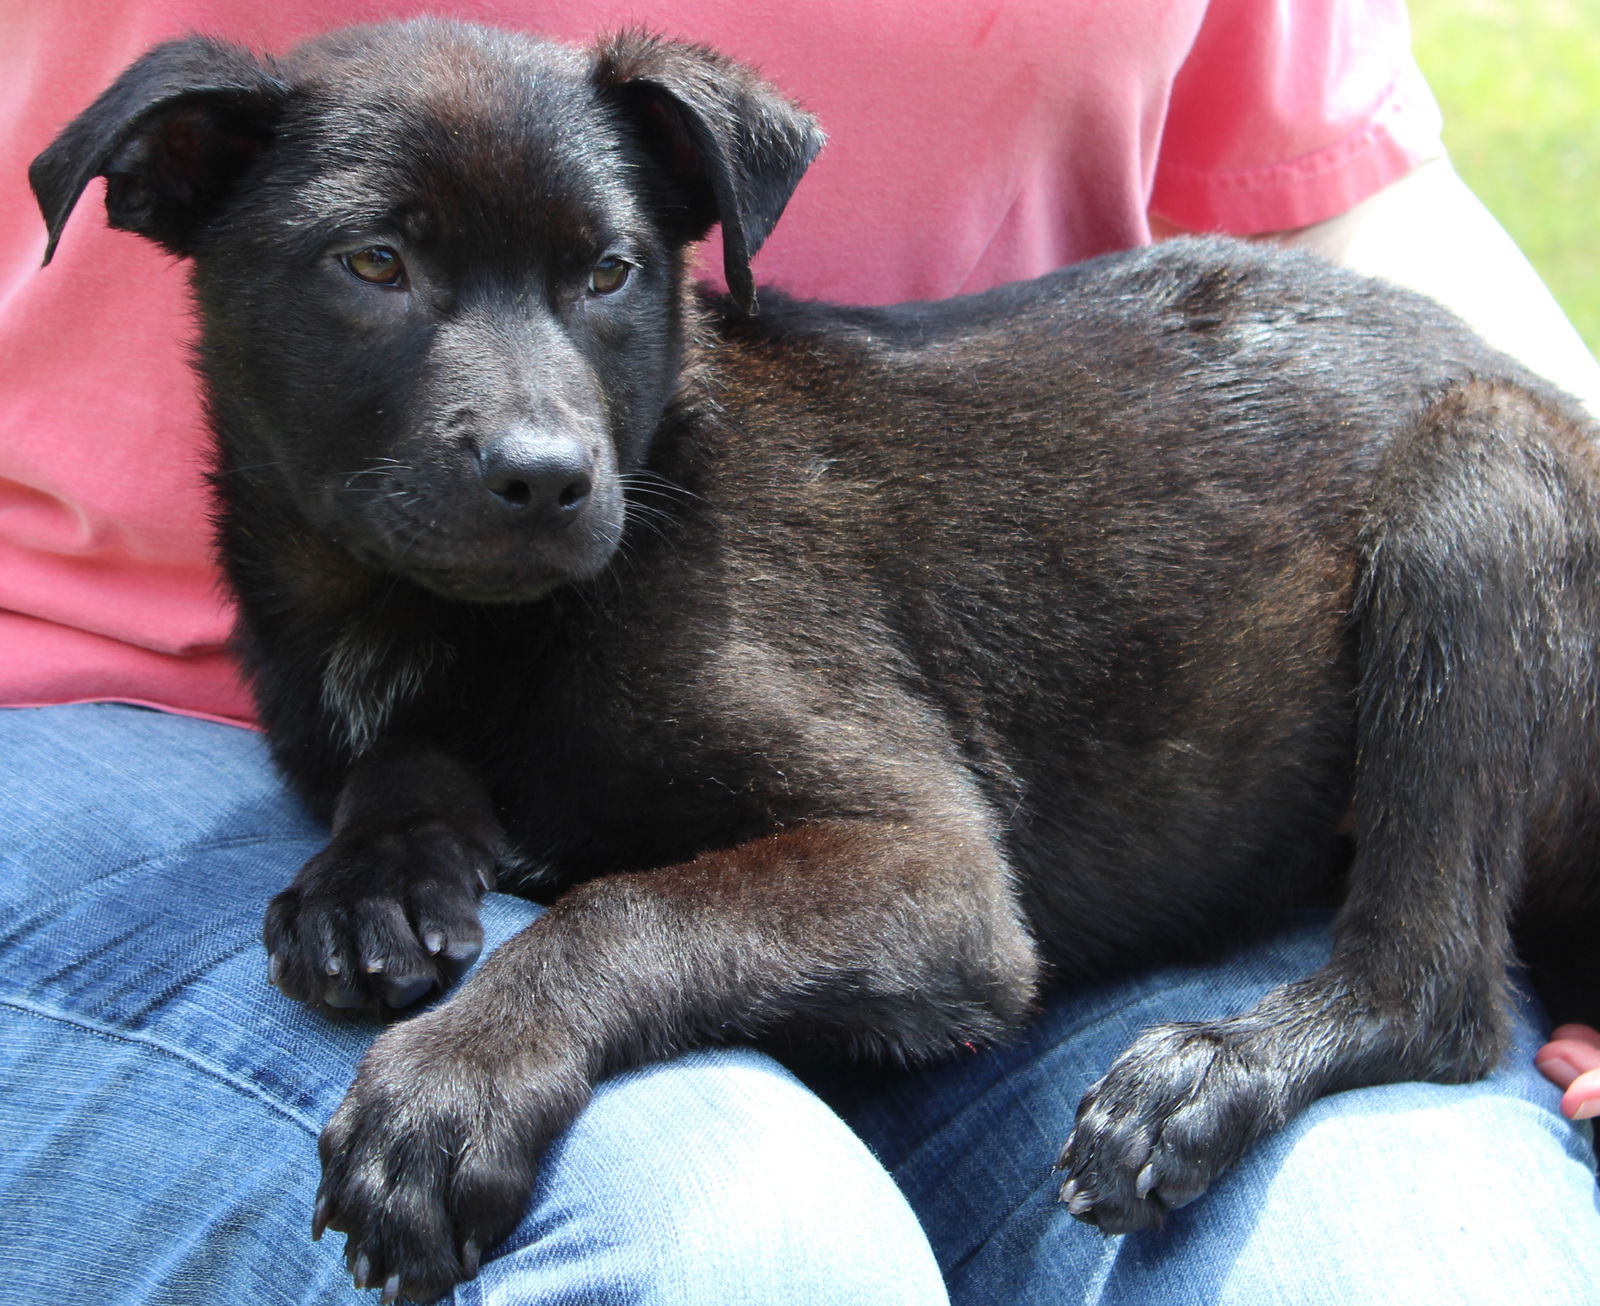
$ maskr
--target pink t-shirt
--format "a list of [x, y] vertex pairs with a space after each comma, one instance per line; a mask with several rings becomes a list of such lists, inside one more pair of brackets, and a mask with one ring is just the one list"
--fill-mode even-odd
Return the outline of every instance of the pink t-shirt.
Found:
[[1150, 239], [1150, 212], [1183, 227], [1244, 233], [1298, 227], [1339, 213], [1440, 150], [1438, 112], [1412, 60], [1402, 0], [956, 0], [938, 6], [904, 0], [815, 0], [793, 5], [733, 0], [454, 0], [447, 6], [398, 0], [83, 0], [71, 6], [0, 0], [0, 362], [0, 702], [25, 705], [115, 698], [241, 721], [251, 712], [223, 645], [231, 620], [208, 557], [203, 427], [182, 344], [190, 334], [182, 268], [137, 237], [104, 228], [98, 183], [84, 196], [49, 269], [39, 270], [45, 235], [25, 182], [26, 165], [59, 129], [150, 43], [195, 30], [270, 51], [338, 23], [447, 8], [454, 14], [574, 39], [628, 24], [704, 41], [755, 64], [820, 117], [831, 138], [755, 265], [758, 279], [802, 294], [865, 303], [968, 292]]

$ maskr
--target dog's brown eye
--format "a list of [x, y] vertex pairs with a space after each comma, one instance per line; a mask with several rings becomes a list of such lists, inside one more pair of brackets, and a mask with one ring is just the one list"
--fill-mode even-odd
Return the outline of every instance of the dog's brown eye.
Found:
[[604, 295], [616, 293], [627, 283], [631, 273], [631, 265], [618, 257], [609, 256], [600, 260], [591, 271], [589, 287], [593, 293]]
[[404, 265], [397, 251], [385, 246], [375, 246], [358, 250], [343, 257], [343, 263], [352, 274], [368, 283], [386, 286], [398, 286], [404, 278]]

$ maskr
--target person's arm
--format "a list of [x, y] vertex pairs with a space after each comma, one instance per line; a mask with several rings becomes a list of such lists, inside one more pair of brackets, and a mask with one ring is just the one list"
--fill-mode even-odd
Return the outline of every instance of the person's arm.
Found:
[[[1600, 418], [1600, 366], [1513, 239], [1454, 171], [1447, 157], [1429, 160], [1340, 215], [1301, 229], [1261, 234], [1252, 238], [1316, 250], [1336, 263], [1422, 291], [1453, 310], [1489, 341], [1579, 398]], [[1152, 214], [1150, 226], [1158, 239], [1181, 234], [1183, 229]]]
[[1600, 366], [1515, 242], [1455, 172], [1447, 158], [1429, 160], [1343, 214], [1298, 231], [1274, 234], [1270, 239], [1316, 250], [1339, 264], [1419, 290], [1455, 311], [1487, 340], [1579, 398], [1600, 418]]

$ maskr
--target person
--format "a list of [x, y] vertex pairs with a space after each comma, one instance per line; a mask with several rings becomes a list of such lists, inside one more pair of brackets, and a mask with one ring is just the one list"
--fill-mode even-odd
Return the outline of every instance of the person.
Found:
[[[49, 270], [37, 270], [45, 238], [21, 183], [26, 162], [145, 46], [194, 27], [268, 50], [331, 24], [426, 9], [404, 1], [87, 0], [70, 8], [0, 0], [0, 94], [10, 126], [0, 150], [0, 702], [0, 792], [1, 1252], [7, 1300], [70, 1303], [337, 1302], [355, 1300], [335, 1243], [305, 1236], [316, 1178], [315, 1140], [375, 1027], [302, 1010], [266, 986], [258, 933], [261, 907], [324, 838], [268, 768], [226, 640], [229, 614], [207, 555], [203, 427], [178, 340], [188, 334], [181, 269], [81, 205]], [[1328, 920], [1310, 914], [1216, 964], [1178, 966], [1054, 999], [1015, 1043], [918, 1072], [842, 1068], [797, 1075], [751, 1049], [705, 1050], [610, 1079], [546, 1158], [532, 1206], [516, 1231], [453, 1296], [458, 1303], [1216, 1303], [1479, 1302], [1587, 1293], [1600, 1276], [1600, 1217], [1587, 1135], [1565, 1122], [1533, 1064], [1545, 1023], [1531, 997], [1516, 1010], [1513, 1053], [1481, 1083], [1384, 1085], [1323, 1099], [1159, 1231], [1109, 1239], [1065, 1215], [1050, 1168], [1082, 1092], [1143, 1024], [1235, 1011], [1326, 955]], [[1600, 410], [1600, 373], [1514, 246], [1451, 172], [1398, 0], [1018, 0], [915, 7], [901, 0], [725, 5], [715, 0], [454, 0], [452, 12], [574, 38], [640, 20], [751, 60], [820, 115], [833, 138], [757, 263], [760, 278], [801, 293], [864, 302], [950, 295], [1194, 228], [1288, 241], [1431, 292]], [[494, 893], [483, 904], [490, 946], [534, 917], [532, 905]], [[1551, 1044], [1550, 1073], [1585, 1070], [1579, 1052]]]
[[1535, 1059], [1537, 1067], [1550, 1081], [1565, 1090], [1560, 1105], [1564, 1114], [1575, 1120], [1591, 1119], [1600, 1114], [1600, 1031], [1580, 1024], [1565, 1024], [1554, 1030], [1548, 1043], [1540, 1049]]

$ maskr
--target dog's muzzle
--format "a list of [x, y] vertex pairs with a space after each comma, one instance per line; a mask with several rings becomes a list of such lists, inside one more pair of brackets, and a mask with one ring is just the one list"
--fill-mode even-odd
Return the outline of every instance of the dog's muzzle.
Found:
[[573, 436], [513, 432], [489, 442], [477, 449], [476, 462], [482, 485], [498, 509], [522, 517], [525, 529], [542, 530], [571, 528], [583, 514], [590, 501], [596, 469], [592, 453]]

